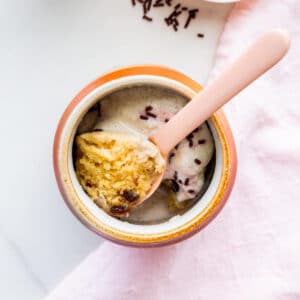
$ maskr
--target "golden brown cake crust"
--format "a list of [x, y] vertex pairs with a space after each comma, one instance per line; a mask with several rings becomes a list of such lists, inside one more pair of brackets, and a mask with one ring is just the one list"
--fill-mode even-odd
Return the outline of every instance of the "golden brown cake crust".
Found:
[[77, 151], [76, 160], [76, 174], [79, 182], [85, 191], [96, 204], [110, 214], [119, 217], [123, 217], [127, 216], [131, 210], [142, 202], [152, 185], [155, 178], [163, 172], [164, 166], [164, 162], [158, 150], [153, 144], [146, 140], [141, 142], [141, 138], [112, 132], [92, 132], [79, 135], [76, 138]]

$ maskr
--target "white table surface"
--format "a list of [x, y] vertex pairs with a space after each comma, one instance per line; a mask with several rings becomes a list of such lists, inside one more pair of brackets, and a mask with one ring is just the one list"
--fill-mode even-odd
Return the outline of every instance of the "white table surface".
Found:
[[[161, 64], [175, 68], [189, 75], [201, 83], [205, 83], [212, 65], [217, 41], [231, 5], [214, 4], [193, 0], [180, 0], [189, 7], [201, 9], [197, 19], [192, 21], [191, 26], [186, 30], [181, 29], [176, 33], [164, 24], [163, 18], [170, 12], [170, 8], [158, 9], [150, 13], [154, 20], [150, 23], [143, 20], [141, 6], [132, 7], [130, 0], [58, 0], [54, 1], [29, 0], [25, 1], [11, 0], [0, 0], [0, 49], [1, 115], [0, 122], [2, 135], [0, 151], [1, 159], [1, 169], [0, 176], [2, 192], [0, 203], [0, 298], [8, 300], [15, 299], [30, 300], [41, 299], [70, 271], [91, 251], [101, 243], [102, 239], [83, 227], [67, 209], [57, 189], [52, 167], [52, 142], [58, 120], [64, 109], [73, 96], [86, 84], [104, 72], [118, 66], [140, 63], [150, 63]], [[205, 38], [201, 39], [196, 37], [197, 32], [205, 33]]]

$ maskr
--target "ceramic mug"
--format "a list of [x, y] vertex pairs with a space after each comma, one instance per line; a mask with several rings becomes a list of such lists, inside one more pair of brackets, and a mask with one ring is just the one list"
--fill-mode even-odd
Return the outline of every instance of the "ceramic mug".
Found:
[[55, 176], [61, 193], [66, 203], [75, 216], [86, 226], [99, 235], [120, 244], [141, 247], [160, 246], [177, 242], [189, 237], [205, 227], [221, 210], [229, 197], [235, 180], [237, 164], [236, 150], [231, 130], [224, 113], [219, 109], [208, 121], [209, 126], [214, 138], [216, 153], [215, 167], [211, 181], [207, 189], [199, 201], [195, 204], [181, 216], [176, 216], [160, 224], [146, 225], [132, 224], [112, 217], [99, 208], [85, 193], [76, 178], [72, 157], [73, 141], [79, 123], [90, 107], [106, 95], [112, 92], [132, 85], [143, 84], [155, 85], [173, 90], [185, 96], [190, 99], [203, 88], [200, 85], [182, 73], [162, 66], [142, 65], [122, 68], [105, 74], [89, 84], [78, 93], [66, 109], [59, 122], [54, 141], [53, 156]]

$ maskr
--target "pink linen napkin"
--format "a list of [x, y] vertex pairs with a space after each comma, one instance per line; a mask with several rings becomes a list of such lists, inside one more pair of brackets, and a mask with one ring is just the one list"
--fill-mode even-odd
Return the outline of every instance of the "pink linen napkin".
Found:
[[286, 28], [292, 34], [292, 49], [284, 60], [225, 107], [225, 111], [233, 128], [239, 156], [239, 167], [236, 185], [227, 205], [218, 217], [200, 233], [188, 240], [176, 245], [154, 249], [135, 249], [119, 246], [106, 242], [80, 264], [52, 293], [46, 300], [105, 300], [136, 299], [151, 300], [170, 299], [174, 300], [219, 299], [258, 299], [293, 300], [300, 299], [300, 92], [299, 88], [300, 70], [300, 0], [294, 0], [250, 0], [237, 3], [226, 25], [217, 54], [216, 67], [213, 74], [218, 73], [226, 62], [235, 56], [262, 31], [278, 27]]

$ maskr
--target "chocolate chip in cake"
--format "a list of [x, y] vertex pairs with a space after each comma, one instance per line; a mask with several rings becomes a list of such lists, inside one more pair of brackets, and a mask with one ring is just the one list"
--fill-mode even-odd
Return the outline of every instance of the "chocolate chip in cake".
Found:
[[87, 187], [92, 187], [93, 186], [91, 182], [89, 181], [87, 181], [86, 184]]
[[139, 195], [136, 191], [132, 190], [126, 190], [124, 191], [123, 191], [122, 195], [125, 199], [126, 200], [130, 202], [136, 201], [139, 197]]

